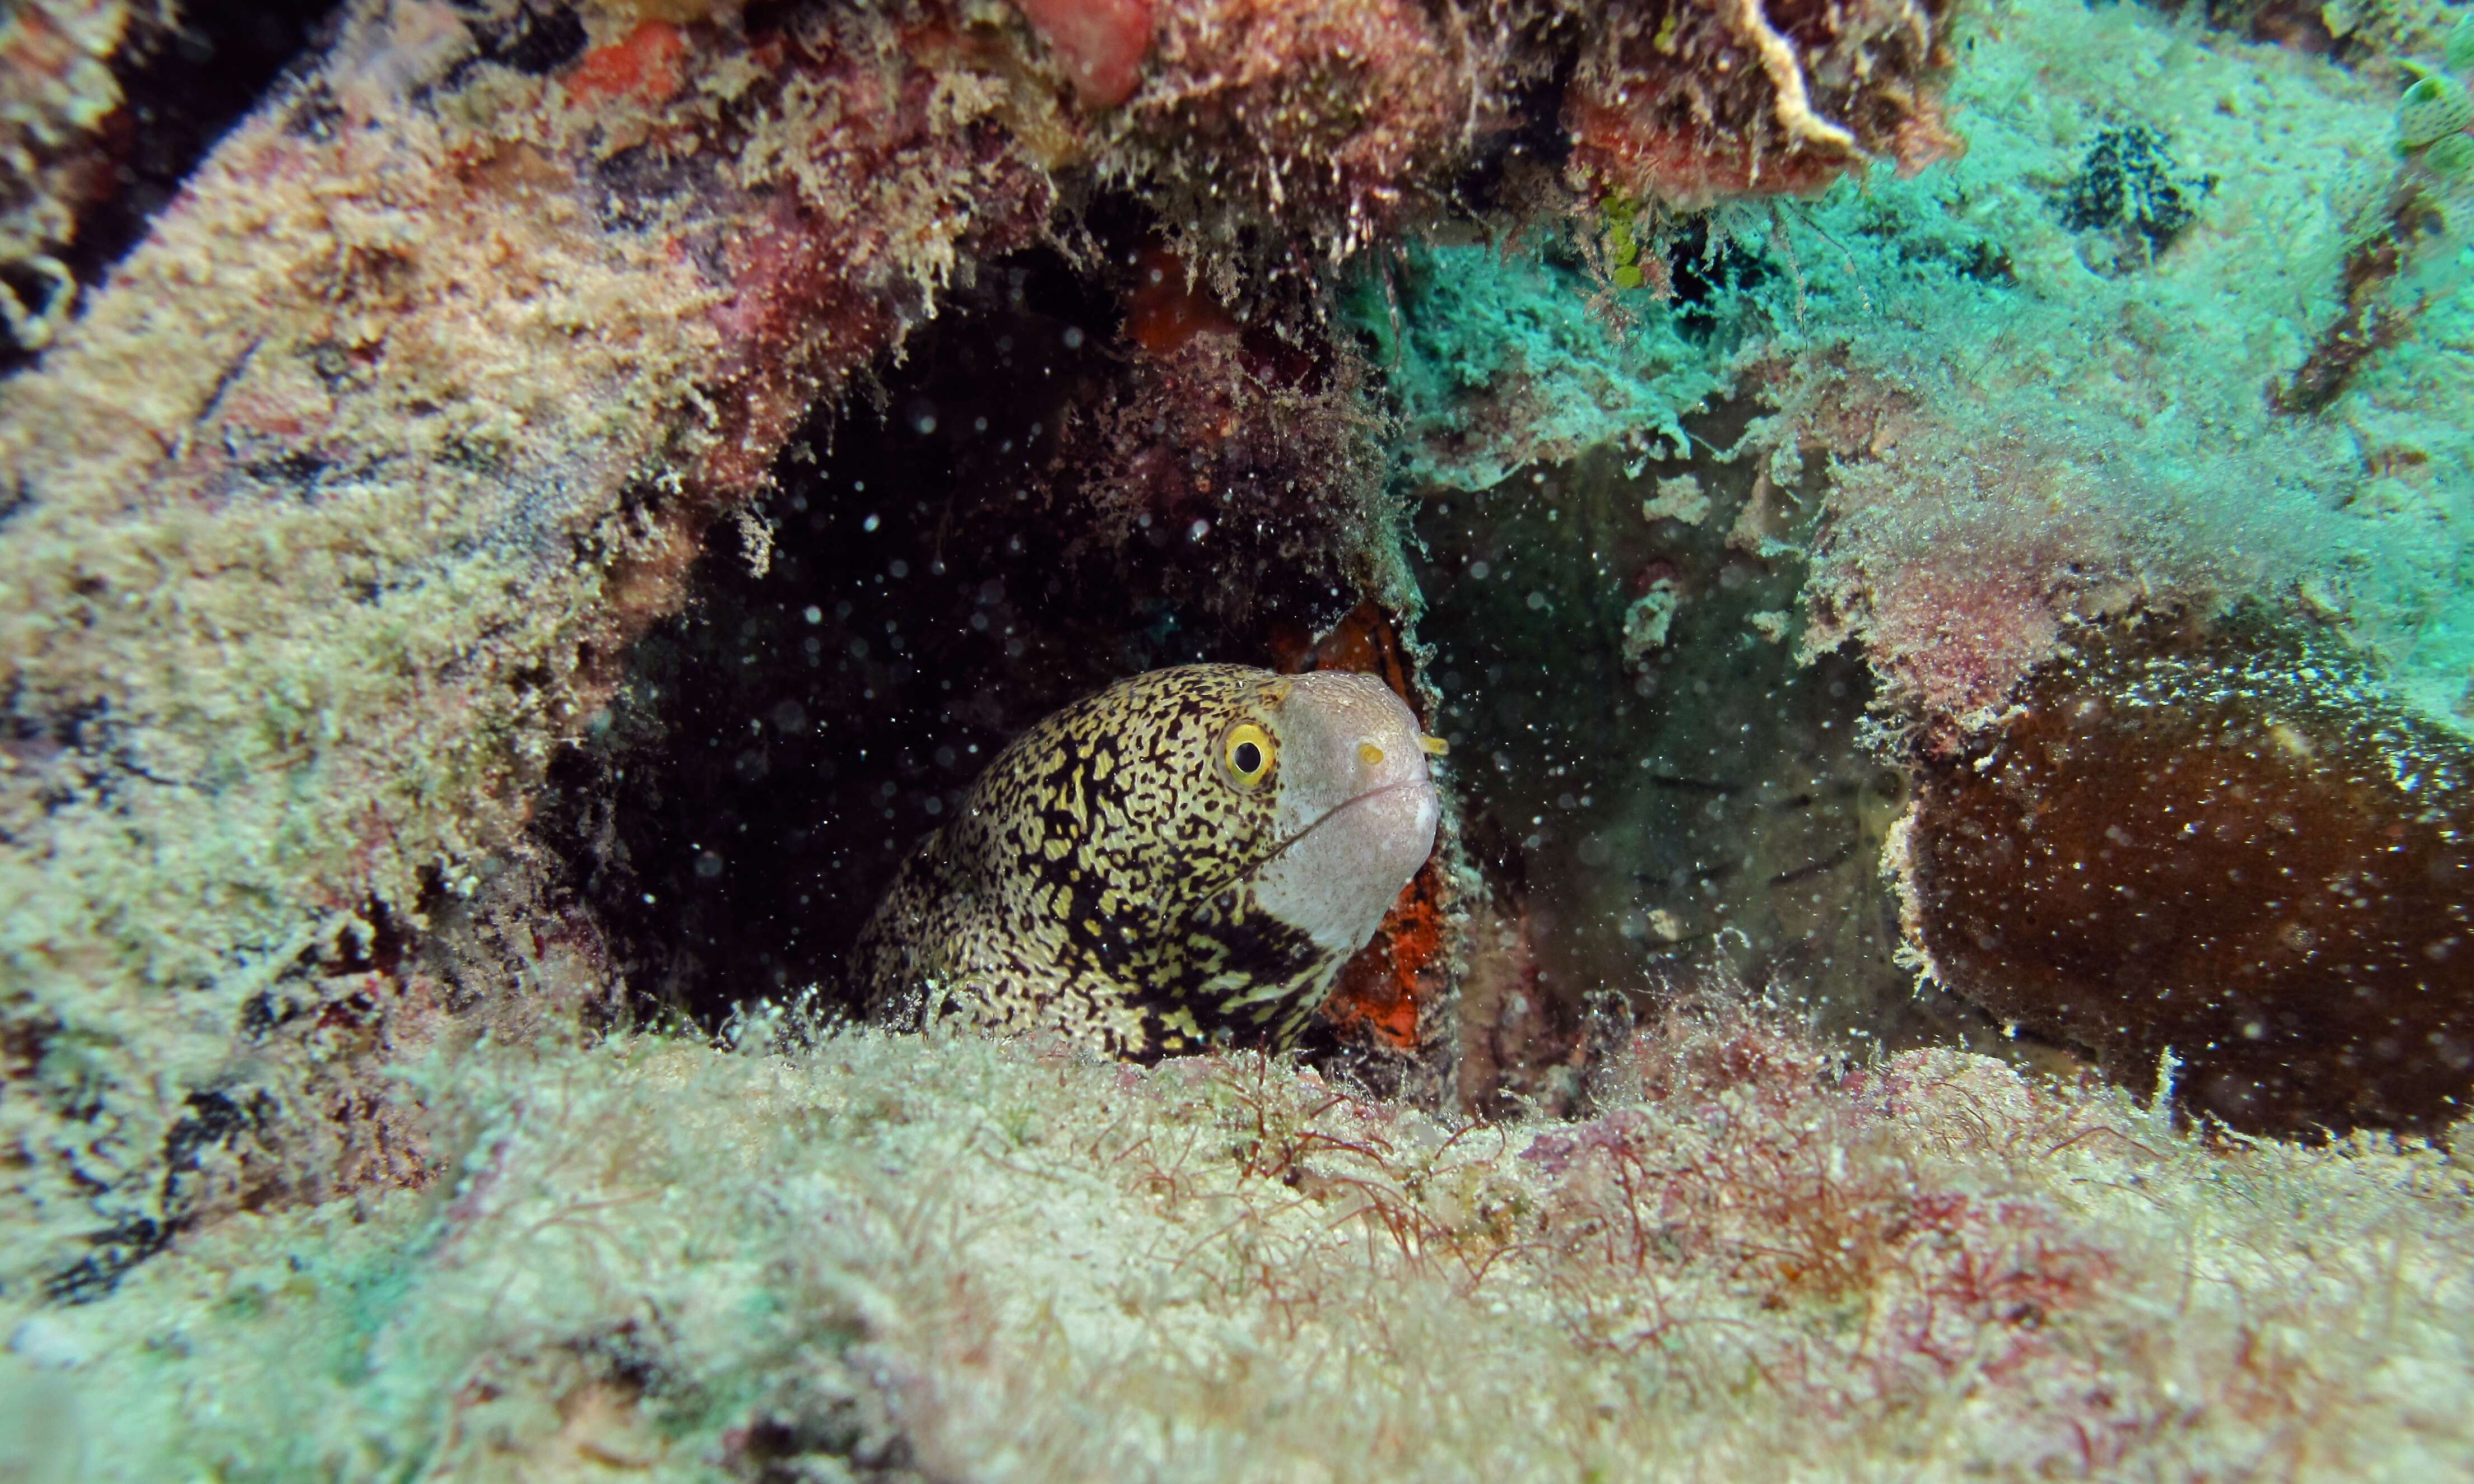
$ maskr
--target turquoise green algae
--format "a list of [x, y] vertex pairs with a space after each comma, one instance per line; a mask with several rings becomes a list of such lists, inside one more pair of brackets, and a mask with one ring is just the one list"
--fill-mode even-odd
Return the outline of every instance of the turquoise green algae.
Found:
[[[1991, 550], [2039, 611], [2026, 623], [2251, 596], [2342, 627], [2389, 668], [2394, 685], [2425, 712], [2456, 722], [2474, 667], [2474, 188], [2440, 182], [2438, 228], [2413, 243], [2393, 301], [2420, 306], [2409, 331], [2320, 416], [2278, 415], [2267, 392], [2299, 366], [2337, 311], [2342, 260], [2394, 173], [2395, 68], [2347, 70], [2305, 55], [2195, 29], [2136, 6], [1983, 6], [1967, 21], [1950, 100], [1968, 153], [1904, 181], [1880, 169], [1811, 201], [1719, 207], [1708, 232], [1758, 274], [1689, 305], [1613, 286], [1579, 259], [1545, 267], [1525, 252], [1460, 245], [1413, 252], [1395, 288], [1362, 293], [1356, 313], [1381, 350], [1409, 429], [1402, 475], [1416, 489], [1484, 489], [1519, 468], [1612, 447], [1632, 466], [1686, 457], [1685, 429], [1721, 397], [1747, 394], [1772, 412], [1735, 448], [1793, 485], [1815, 456], [1835, 468], [1816, 593], [1844, 612], [1816, 637], [1871, 639], [1891, 659], [1917, 637], [1885, 617], [1928, 564]], [[2142, 237], [2069, 227], [2062, 204], [2101, 132], [2153, 130], [2195, 219], [2159, 252]], [[1992, 700], [1926, 689], [1930, 702]]]

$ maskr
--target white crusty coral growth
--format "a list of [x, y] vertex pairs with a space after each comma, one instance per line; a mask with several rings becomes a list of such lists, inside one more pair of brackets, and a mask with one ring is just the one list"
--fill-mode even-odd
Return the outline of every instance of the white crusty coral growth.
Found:
[[2474, 1379], [2474, 1298], [2461, 1255], [2474, 1240], [2474, 1191], [2440, 1151], [2365, 1140], [2325, 1149], [2193, 1139], [2120, 1093], [2034, 1086], [1996, 1061], [1935, 1051], [1849, 1069], [1756, 1012], [1717, 1010], [1619, 1058], [1606, 1102], [1589, 1122], [1463, 1126], [1355, 1097], [1288, 1064], [1237, 1056], [1134, 1068], [990, 1042], [848, 1034], [781, 1057], [639, 1038], [587, 1052], [482, 1055], [439, 1086], [447, 1171], [435, 1187], [223, 1223], [132, 1275], [112, 1302], [8, 1317], [17, 1381], [75, 1399], [84, 1477], [553, 1476], [621, 1468], [639, 1476], [1498, 1480], [1666, 1477], [2290, 1476], [2432, 1479], [2474, 1469], [2474, 1436], [2458, 1402]]

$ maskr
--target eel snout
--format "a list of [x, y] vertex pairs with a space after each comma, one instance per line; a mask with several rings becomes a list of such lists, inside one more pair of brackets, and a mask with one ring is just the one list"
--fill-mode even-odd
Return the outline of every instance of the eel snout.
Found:
[[1440, 812], [1424, 740], [1408, 706], [1370, 675], [1323, 671], [1294, 677], [1278, 706], [1282, 740], [1281, 848], [1257, 871], [1254, 895], [1259, 905], [1333, 953], [1351, 953], [1370, 939], [1392, 904], [1431, 853]]

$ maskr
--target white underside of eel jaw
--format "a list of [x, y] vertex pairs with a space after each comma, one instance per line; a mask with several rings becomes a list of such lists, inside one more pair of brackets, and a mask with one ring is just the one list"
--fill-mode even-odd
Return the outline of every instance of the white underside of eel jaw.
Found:
[[1253, 898], [1269, 913], [1304, 933], [1327, 954], [1352, 954], [1371, 937], [1384, 914], [1431, 852], [1441, 810], [1415, 716], [1397, 696], [1371, 675], [1318, 671], [1292, 679], [1279, 708], [1281, 835], [1290, 841], [1256, 873]]

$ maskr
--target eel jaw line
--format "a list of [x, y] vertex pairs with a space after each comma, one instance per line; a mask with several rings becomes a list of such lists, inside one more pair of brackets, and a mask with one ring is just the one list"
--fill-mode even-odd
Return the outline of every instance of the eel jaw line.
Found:
[[1268, 855], [1249, 874], [1256, 902], [1273, 916], [1307, 935], [1320, 948], [1334, 954], [1352, 954], [1371, 937], [1386, 912], [1430, 855], [1440, 815], [1440, 800], [1431, 778], [1418, 775], [1360, 793], [1324, 813]]

